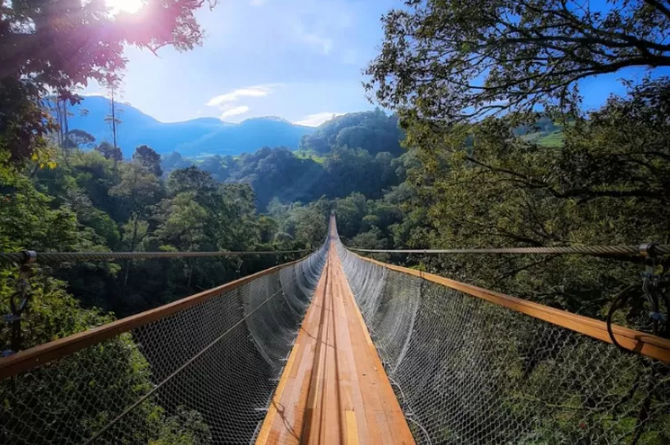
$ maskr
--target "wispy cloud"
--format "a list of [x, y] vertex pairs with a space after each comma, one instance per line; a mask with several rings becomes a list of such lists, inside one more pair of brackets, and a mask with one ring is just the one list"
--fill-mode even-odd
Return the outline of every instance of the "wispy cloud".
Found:
[[266, 96], [272, 92], [272, 85], [261, 85], [257, 86], [251, 86], [235, 90], [231, 92], [216, 96], [210, 99], [206, 104], [208, 106], [220, 106], [224, 104], [234, 102], [245, 97], [262, 97]]
[[220, 117], [221, 119], [246, 113], [250, 111], [250, 107], [242, 105], [244, 106], [242, 106], [230, 107], [223, 112]]
[[245, 99], [252, 99], [264, 97], [272, 93], [274, 89], [281, 86], [281, 84], [269, 84], [265, 85], [261, 85], [245, 87], [226, 93], [212, 97], [206, 104], [207, 106], [218, 107], [222, 113], [219, 117], [222, 119], [246, 113], [250, 111], [250, 106], [238, 103]]
[[294, 26], [294, 31], [298, 39], [325, 55], [328, 55], [331, 51], [333, 47], [333, 40], [330, 38], [322, 36], [313, 32], [307, 31], [303, 24], [299, 23]]
[[261, 6], [267, 2], [267, 0], [249, 0], [249, 3], [253, 6]]
[[337, 116], [342, 115], [346, 113], [334, 112], [322, 112], [318, 113], [312, 114], [306, 116], [302, 119], [293, 123], [300, 125], [314, 127], [318, 126], [331, 119]]

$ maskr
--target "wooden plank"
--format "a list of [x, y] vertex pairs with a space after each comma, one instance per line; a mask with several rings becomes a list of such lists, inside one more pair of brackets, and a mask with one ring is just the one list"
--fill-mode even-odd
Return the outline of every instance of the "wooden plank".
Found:
[[349, 323], [351, 336], [355, 341], [354, 355], [356, 363], [361, 364], [361, 368], [358, 372], [359, 384], [363, 399], [363, 409], [371, 437], [370, 443], [388, 443], [410, 445], [415, 443], [399, 403], [394, 392], [361, 313], [357, 306], [354, 297], [338, 260], [338, 271], [342, 288], [341, 294], [347, 303], [345, 316]]
[[[274, 399], [273, 404], [283, 410], [281, 420], [275, 413], [273, 420], [266, 417], [255, 445], [297, 444], [342, 445], [404, 444], [413, 445], [414, 441], [401, 409], [349, 288], [333, 243], [318, 287], [319, 291], [307, 312], [322, 314], [319, 319], [306, 319], [302, 326], [305, 331], [304, 341], [300, 333], [297, 342], [299, 348], [314, 347], [314, 352], [301, 354], [300, 363], [294, 362], [292, 366], [293, 370], [311, 367], [311, 373], [283, 372], [282, 379], [290, 379], [282, 388], [306, 388], [305, 384], [309, 383], [309, 389], [300, 392], [284, 390], [280, 397]], [[317, 321], [321, 324], [317, 327], [313, 325]]]
[[354, 410], [346, 410], [346, 424], [347, 438], [346, 445], [359, 445], [359, 437], [358, 433], [356, 416]]
[[0, 358], [0, 380], [7, 378], [72, 354], [103, 341], [169, 316], [216, 297], [225, 292], [232, 290], [258, 278], [278, 271], [283, 268], [296, 264], [305, 258], [267, 269], [214, 288], [154, 309], [150, 310], [128, 317], [66, 337], [22, 351], [5, 358]]
[[[385, 263], [349, 252], [361, 259], [385, 268], [425, 279], [425, 280], [451, 288], [530, 316], [611, 344], [612, 342], [605, 322], [553, 308], [504, 294], [446, 278], [436, 275]], [[616, 325], [612, 325], [612, 329], [617, 341], [623, 348], [670, 364], [670, 340], [649, 334]]]
[[283, 370], [281, 379], [273, 395], [262, 427], [256, 442], [258, 444], [266, 444], [269, 438], [271, 429], [276, 415], [277, 415], [281, 399], [288, 382], [288, 377], [291, 374], [296, 357], [302, 350], [298, 341], [296, 341], [290, 355], [286, 365]]

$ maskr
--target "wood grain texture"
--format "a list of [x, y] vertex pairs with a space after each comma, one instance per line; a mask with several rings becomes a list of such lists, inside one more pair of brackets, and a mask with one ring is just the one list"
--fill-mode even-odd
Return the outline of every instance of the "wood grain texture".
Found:
[[295, 361], [285, 368], [255, 445], [297, 444], [320, 445], [414, 445], [414, 440], [348, 284], [333, 243], [330, 249], [326, 266], [298, 335], [291, 357], [296, 357]]

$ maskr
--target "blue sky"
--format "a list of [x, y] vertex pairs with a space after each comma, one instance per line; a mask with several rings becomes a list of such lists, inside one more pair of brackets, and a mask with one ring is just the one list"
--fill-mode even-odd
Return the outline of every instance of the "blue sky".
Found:
[[[128, 48], [125, 55], [129, 60], [123, 83], [121, 99], [163, 122], [171, 122], [203, 117], [217, 117], [229, 122], [238, 122], [252, 117], [278, 116], [293, 122], [315, 126], [336, 114], [365, 110], [375, 107], [366, 98], [362, 85], [362, 70], [375, 56], [382, 41], [381, 16], [392, 8], [402, 7], [402, 0], [221, 0], [211, 12], [208, 7], [198, 11], [197, 18], [206, 31], [204, 45], [186, 53], [180, 53], [171, 48], [161, 49], [157, 57], [149, 51]], [[637, 69], [580, 81], [585, 108], [592, 109], [602, 104], [611, 93], [622, 94], [624, 90], [618, 78], [641, 78], [645, 70]], [[107, 0], [110, 7], [138, 5], [142, 0]], [[99, 85], [91, 84], [84, 90], [84, 94], [102, 94]]]
[[[161, 49], [158, 58], [150, 52], [131, 48], [126, 49], [126, 56], [129, 60], [122, 88], [122, 100], [166, 123], [199, 117], [219, 117], [226, 121], [238, 122], [251, 117], [274, 115], [295, 122], [315, 125], [336, 114], [374, 108], [366, 99], [362, 84], [362, 70], [375, 55], [382, 40], [380, 17], [390, 9], [402, 5], [399, 0], [221, 0], [212, 12], [206, 7], [196, 14], [207, 34], [203, 46], [186, 53], [180, 53], [171, 48]], [[84, 94], [101, 93], [99, 86], [93, 84], [85, 89]]]

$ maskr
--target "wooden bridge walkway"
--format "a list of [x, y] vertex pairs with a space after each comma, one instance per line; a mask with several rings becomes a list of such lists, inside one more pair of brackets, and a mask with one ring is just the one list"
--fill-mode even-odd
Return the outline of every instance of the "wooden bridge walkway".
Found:
[[[351, 292], [335, 248], [335, 242], [331, 241], [327, 262], [310, 306], [307, 312], [256, 442], [257, 445], [300, 444], [366, 445], [371, 444], [415, 444], [412, 435]], [[331, 225], [332, 239], [336, 239], [334, 224]]]

